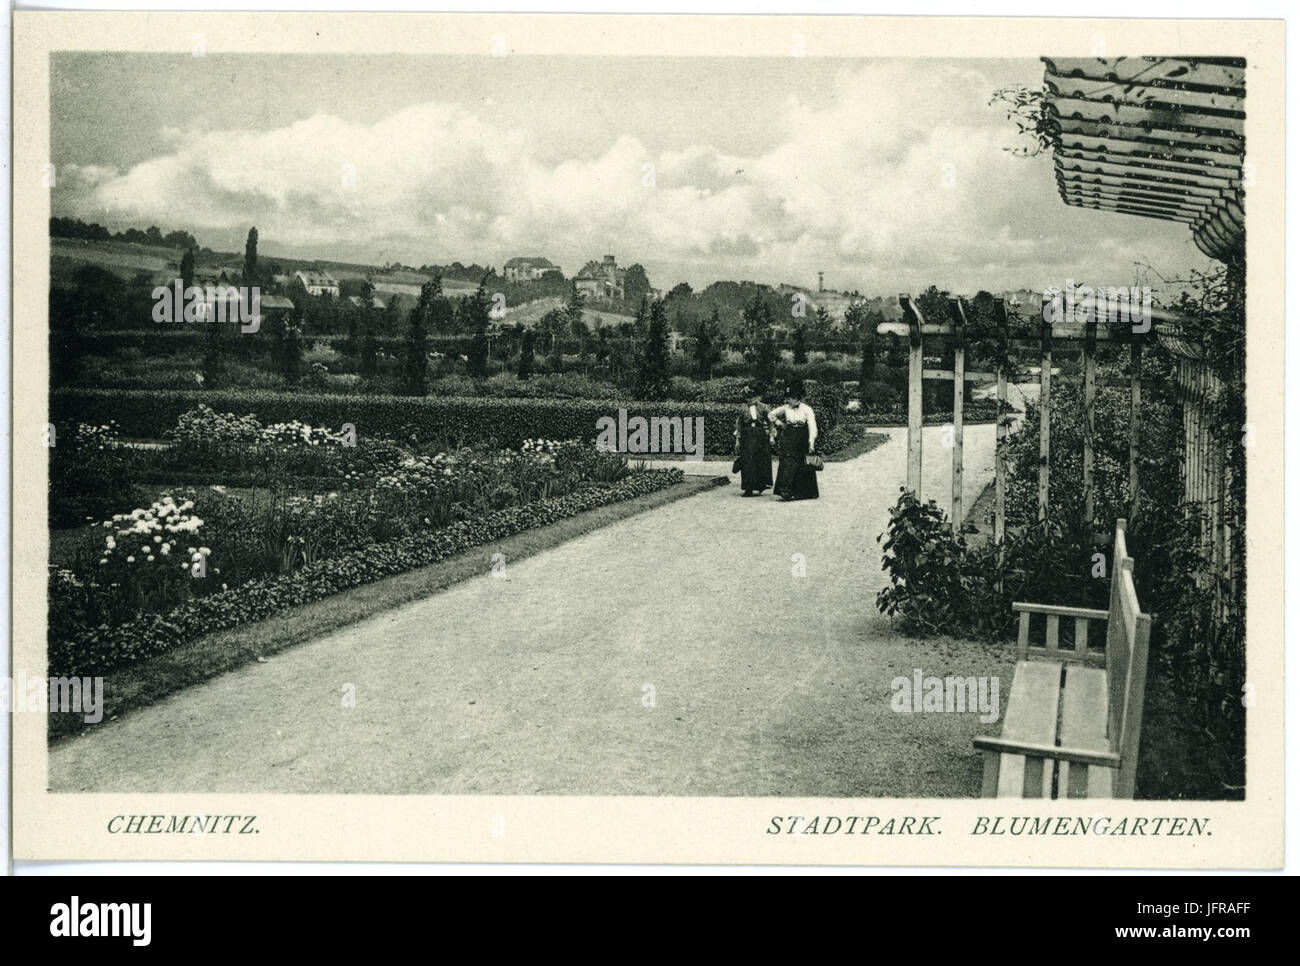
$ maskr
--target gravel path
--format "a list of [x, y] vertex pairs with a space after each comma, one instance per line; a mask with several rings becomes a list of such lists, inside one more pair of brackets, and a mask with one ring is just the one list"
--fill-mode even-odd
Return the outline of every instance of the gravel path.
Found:
[[[877, 540], [905, 475], [905, 431], [890, 430], [891, 441], [852, 461], [826, 464], [818, 501], [783, 504], [770, 497], [743, 500], [735, 483], [643, 513], [454, 587], [207, 682], [51, 748], [50, 773], [53, 790], [127, 791], [918, 796], [978, 794], [980, 765], [969, 740], [985, 728], [970, 714], [899, 715], [889, 711], [890, 679], [922, 667], [927, 674], [1003, 674], [1003, 697], [1008, 692], [1010, 663], [1001, 650], [945, 640], [912, 641], [899, 636], [873, 606], [882, 581]], [[966, 431], [966, 504], [970, 505], [992, 474], [993, 427], [975, 425]], [[946, 504], [951, 458], [936, 427], [926, 429], [924, 494]]]

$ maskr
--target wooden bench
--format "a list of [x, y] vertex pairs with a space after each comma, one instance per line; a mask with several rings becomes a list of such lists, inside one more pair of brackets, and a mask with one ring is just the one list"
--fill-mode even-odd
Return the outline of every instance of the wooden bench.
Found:
[[[1016, 669], [1000, 737], [976, 737], [973, 745], [984, 753], [983, 797], [1133, 798], [1147, 673], [1150, 616], [1141, 612], [1133, 580], [1133, 561], [1126, 552], [1124, 519], [1116, 524], [1108, 611], [1027, 603], [1012, 604], [1019, 617]], [[1045, 639], [1041, 645], [1030, 643], [1030, 620], [1035, 614], [1045, 616]], [[1073, 622], [1073, 646], [1062, 646], [1061, 619]], [[1100, 647], [1090, 647], [1090, 627], [1105, 628]]]

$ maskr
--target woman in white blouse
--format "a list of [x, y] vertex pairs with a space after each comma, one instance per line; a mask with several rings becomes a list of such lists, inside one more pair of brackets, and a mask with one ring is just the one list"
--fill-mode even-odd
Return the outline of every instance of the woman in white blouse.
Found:
[[815, 413], [803, 400], [803, 385], [796, 381], [788, 388], [785, 404], [770, 411], [769, 419], [780, 432], [779, 451], [780, 461], [773, 493], [784, 501], [819, 498], [816, 470], [807, 463], [807, 455], [815, 453], [818, 432]]

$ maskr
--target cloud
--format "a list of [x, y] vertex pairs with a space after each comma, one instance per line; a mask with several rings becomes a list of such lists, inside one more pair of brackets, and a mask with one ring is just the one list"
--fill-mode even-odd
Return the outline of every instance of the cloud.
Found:
[[986, 99], [997, 82], [975, 69], [924, 61], [886, 61], [841, 71], [829, 100], [813, 105], [792, 98], [778, 110], [775, 145], [756, 156], [740, 156], [708, 143], [660, 151], [629, 131], [609, 130], [597, 151], [548, 164], [556, 149], [526, 130], [506, 128], [457, 104], [427, 103], [403, 108], [368, 124], [319, 113], [271, 131], [169, 129], [158, 133], [163, 152], [125, 171], [67, 164], [57, 201], [65, 213], [110, 221], [183, 227], [198, 234], [238, 232], [255, 223], [268, 251], [278, 245], [340, 257], [379, 257], [377, 247], [415, 263], [457, 259], [496, 262], [520, 253], [545, 253], [572, 271], [594, 255], [617, 251], [621, 260], [720, 277], [807, 281], [819, 268], [863, 290], [937, 283], [958, 288], [1038, 282], [1070, 264], [1094, 258], [1103, 272], [1131, 274], [1131, 262], [1153, 248], [1188, 242], [1180, 228], [1067, 209], [1057, 198], [1048, 159], [1019, 159], [1004, 150], [1015, 134]]

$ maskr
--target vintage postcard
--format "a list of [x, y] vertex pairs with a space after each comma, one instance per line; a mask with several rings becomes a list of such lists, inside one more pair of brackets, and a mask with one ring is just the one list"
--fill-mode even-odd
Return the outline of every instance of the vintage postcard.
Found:
[[13, 645], [2, 696], [11, 714], [15, 859], [223, 859], [1275, 869], [1283, 860], [1282, 506], [1284, 31], [1280, 21], [549, 15], [18, 13], [14, 17], [13, 290]]

